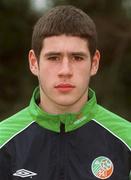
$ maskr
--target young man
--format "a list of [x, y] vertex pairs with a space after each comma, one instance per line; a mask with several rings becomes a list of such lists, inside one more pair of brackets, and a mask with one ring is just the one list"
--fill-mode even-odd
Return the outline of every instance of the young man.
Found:
[[52, 9], [40, 18], [34, 28], [32, 39], [32, 49], [29, 53], [29, 63], [31, 72], [38, 77], [39, 87], [35, 89], [30, 103], [28, 107], [0, 123], [0, 180], [6, 180], [31, 179], [36, 180], [95, 180], [99, 179], [122, 180], [129, 180], [129, 176], [131, 168], [131, 123], [101, 107], [96, 101], [95, 92], [89, 88], [89, 82], [91, 77], [97, 73], [99, 65], [100, 54], [96, 47], [96, 31], [94, 23], [89, 16], [79, 9], [71, 6], [59, 6]]

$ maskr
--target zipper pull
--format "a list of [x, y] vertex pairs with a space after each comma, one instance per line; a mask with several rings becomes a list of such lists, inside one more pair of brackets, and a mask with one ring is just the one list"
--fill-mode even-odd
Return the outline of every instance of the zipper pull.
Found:
[[60, 133], [64, 133], [65, 131], [65, 124], [64, 123], [60, 123]]

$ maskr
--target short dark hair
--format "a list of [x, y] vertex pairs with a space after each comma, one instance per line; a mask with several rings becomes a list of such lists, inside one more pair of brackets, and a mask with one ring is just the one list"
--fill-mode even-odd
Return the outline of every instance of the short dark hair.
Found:
[[62, 6], [57, 6], [53, 8], [42, 16], [37, 22], [34, 27], [32, 38], [32, 49], [33, 49], [38, 59], [42, 48], [43, 42], [43, 40], [47, 37], [60, 35], [64, 34], [68, 36], [69, 35], [74, 36], [78, 36], [87, 40], [89, 49], [91, 56], [93, 56], [96, 50], [96, 46], [97, 38], [96, 28], [94, 23], [92, 19], [85, 13], [82, 10], [70, 5], [66, 5]]

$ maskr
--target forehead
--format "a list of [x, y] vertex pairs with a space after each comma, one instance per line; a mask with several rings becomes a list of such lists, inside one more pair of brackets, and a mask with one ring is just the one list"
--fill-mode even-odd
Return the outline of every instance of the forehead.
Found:
[[56, 36], [46, 37], [43, 41], [42, 51], [54, 51], [58, 52], [63, 51], [67, 51], [71, 52], [76, 51], [81, 51], [85, 52], [89, 51], [88, 47], [88, 43], [87, 40], [77, 36], [73, 36], [59, 35], [60, 36]]

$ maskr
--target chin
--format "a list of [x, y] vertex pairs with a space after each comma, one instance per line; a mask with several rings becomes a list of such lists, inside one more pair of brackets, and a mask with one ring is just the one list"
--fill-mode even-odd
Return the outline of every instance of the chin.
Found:
[[67, 99], [59, 101], [55, 102], [59, 105], [64, 106], [70, 106], [74, 105], [76, 101], [74, 100], [68, 100], [67, 102]]

